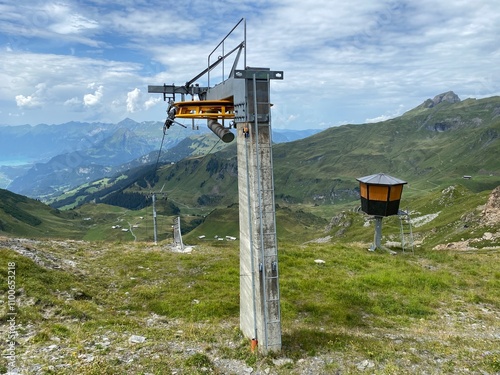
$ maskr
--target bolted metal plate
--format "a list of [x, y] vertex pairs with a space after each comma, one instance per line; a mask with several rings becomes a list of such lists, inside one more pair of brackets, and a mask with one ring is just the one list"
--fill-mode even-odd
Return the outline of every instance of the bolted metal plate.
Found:
[[254, 75], [256, 79], [278, 79], [282, 80], [284, 77], [284, 72], [282, 71], [259, 70], [250, 70], [246, 69], [248, 70], [236, 70], [234, 74], [235, 79], [236, 78], [253, 79]]

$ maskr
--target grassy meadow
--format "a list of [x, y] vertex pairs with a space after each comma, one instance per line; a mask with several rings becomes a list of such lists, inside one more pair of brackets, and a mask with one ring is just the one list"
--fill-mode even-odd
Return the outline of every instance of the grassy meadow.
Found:
[[[16, 358], [20, 373], [40, 375], [163, 374], [413, 374], [500, 374], [500, 227], [497, 219], [485, 224], [483, 210], [492, 189], [499, 185], [498, 158], [498, 134], [500, 126], [496, 113], [499, 97], [426, 108], [418, 107], [400, 117], [375, 124], [336, 126], [302, 140], [273, 146], [281, 304], [282, 352], [265, 354], [251, 351], [250, 342], [239, 330], [239, 216], [235, 146], [204, 156], [188, 151], [185, 159], [160, 165], [157, 170], [135, 168], [111, 180], [104, 179], [67, 192], [56, 209], [0, 188], [0, 327], [2, 347], [0, 374], [9, 370], [5, 346], [10, 328], [8, 296], [8, 265], [15, 264]], [[414, 247], [401, 250], [401, 228], [397, 216], [384, 218], [382, 244], [393, 251], [368, 251], [374, 232], [373, 219], [359, 212], [358, 178], [380, 170], [406, 180], [400, 207], [412, 214]], [[149, 195], [153, 191], [159, 192], [156, 203], [158, 240], [154, 245], [152, 206], [136, 210], [100, 203], [124, 193]], [[172, 223], [180, 215], [184, 243], [192, 246], [192, 253], [172, 252]], [[212, 150], [213, 143], [189, 142], [193, 149]]]
[[[394, 256], [382, 251], [368, 252], [365, 243], [309, 243], [281, 242], [279, 246], [283, 352], [264, 355], [250, 352], [250, 342], [239, 332], [239, 251], [237, 242], [197, 245], [191, 254], [175, 253], [168, 250], [165, 242], [155, 246], [149, 242], [126, 243], [122, 242], [48, 241], [26, 241], [19, 244], [32, 258], [22, 256], [5, 246], [0, 246], [1, 279], [6, 280], [8, 262], [15, 262], [18, 311], [17, 320], [19, 334], [17, 350], [18, 363], [26, 373], [57, 374], [171, 374], [226, 373], [218, 366], [223, 361], [235, 361], [271, 374], [299, 373], [315, 366], [323, 373], [356, 374], [364, 364], [375, 374], [454, 373], [494, 373], [500, 371], [500, 293], [499, 251], [454, 252], [423, 249]], [[130, 343], [132, 334], [145, 337], [144, 343]], [[7, 320], [5, 299], [0, 317], [5, 327]], [[7, 284], [1, 283], [2, 295], [7, 293]], [[3, 357], [0, 370], [6, 371], [6, 363]], [[323, 259], [325, 264], [315, 264], [314, 259]]]

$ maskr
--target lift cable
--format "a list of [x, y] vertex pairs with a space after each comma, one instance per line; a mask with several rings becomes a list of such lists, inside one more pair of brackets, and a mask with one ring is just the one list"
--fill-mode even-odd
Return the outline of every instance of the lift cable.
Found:
[[168, 129], [164, 128], [163, 135], [161, 142], [161, 144], [158, 153], [156, 164], [154, 170], [154, 171], [155, 176], [157, 171], [159, 160], [161, 155], [161, 151], [163, 146], [164, 140]]
[[[197, 172], [199, 168], [203, 163], [208, 155], [210, 155], [214, 149], [218, 146], [221, 140], [220, 137], [215, 144], [212, 147], [206, 154], [204, 154], [197, 167], [195, 168], [194, 173], [198, 173]], [[167, 128], [165, 126], [163, 133], [162, 142], [161, 140], [160, 150], [159, 148], [156, 164], [154, 170], [155, 175], [156, 175], [161, 154], [162, 149], [164, 142], [165, 137], [167, 132]], [[210, 134], [207, 134], [201, 141], [203, 142], [207, 137]], [[175, 191], [176, 189], [172, 190]]]

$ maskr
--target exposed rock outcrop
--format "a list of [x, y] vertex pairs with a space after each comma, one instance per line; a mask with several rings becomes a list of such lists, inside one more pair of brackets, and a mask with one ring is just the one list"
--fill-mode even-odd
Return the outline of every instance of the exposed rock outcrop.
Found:
[[426, 108], [431, 108], [443, 102], [453, 103], [457, 103], [461, 101], [461, 100], [453, 91], [449, 91], [444, 93], [437, 95], [432, 99], [427, 99], [422, 105]]
[[496, 225], [500, 223], [500, 185], [492, 191], [484, 208], [481, 215], [481, 223], [484, 225], [491, 226]]

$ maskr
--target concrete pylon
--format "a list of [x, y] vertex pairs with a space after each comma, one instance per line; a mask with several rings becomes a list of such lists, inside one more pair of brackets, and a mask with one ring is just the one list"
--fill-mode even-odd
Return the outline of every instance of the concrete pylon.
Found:
[[270, 127], [260, 125], [256, 132], [254, 124], [238, 124], [238, 175], [240, 223], [240, 327], [245, 336], [257, 339], [259, 350], [263, 352], [281, 350], [281, 329], [277, 245], [275, 219], [274, 196], [272, 166]]
[[[281, 330], [279, 276], [276, 230], [272, 152], [270, 104], [270, 81], [284, 79], [283, 71], [272, 71], [267, 68], [257, 68], [247, 67], [243, 70], [234, 70], [229, 78], [220, 84], [202, 89], [196, 88], [203, 100], [231, 100], [234, 104], [234, 122], [238, 132], [237, 143], [240, 243], [240, 328], [247, 338], [257, 340], [259, 352], [277, 351], [281, 350]], [[148, 92], [166, 93], [173, 94], [195, 88], [184, 86], [164, 86], [148, 86]], [[222, 126], [209, 120], [208, 125], [223, 140], [227, 133]]]
[[270, 120], [269, 79], [256, 82], [255, 78], [247, 80], [247, 105], [248, 117], [254, 121], [237, 124], [237, 143], [240, 238], [240, 327], [245, 336], [258, 340], [259, 352], [277, 351], [281, 350], [281, 330], [279, 274], [276, 229], [272, 151], [272, 142]]

